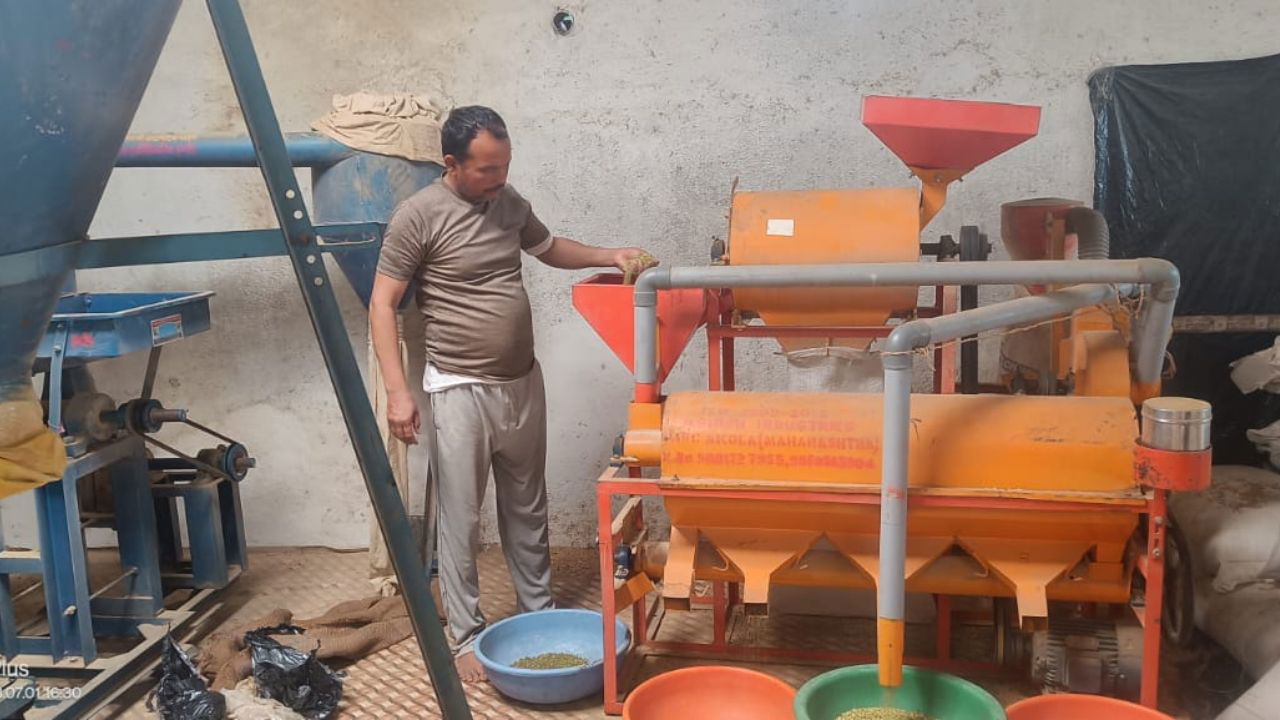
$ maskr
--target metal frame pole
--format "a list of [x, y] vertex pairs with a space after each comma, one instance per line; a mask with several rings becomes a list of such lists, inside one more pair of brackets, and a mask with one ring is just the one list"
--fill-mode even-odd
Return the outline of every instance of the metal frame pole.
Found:
[[[616, 633], [617, 597], [613, 580], [614, 549], [612, 526], [612, 507], [613, 493], [605, 483], [597, 483], [596, 496], [601, 603], [603, 627], [603, 705], [606, 713], [616, 715], [622, 712], [622, 693], [619, 688], [621, 663], [616, 655]], [[644, 643], [644, 637], [634, 633], [636, 647]]]
[[[978, 393], [979, 379], [979, 348], [977, 336], [969, 336], [962, 339], [960, 346], [960, 382], [959, 392], [966, 394]], [[977, 226], [962, 226], [960, 234], [959, 262], [986, 261], [990, 250], [990, 244]], [[979, 289], [977, 285], [963, 285], [960, 289], [960, 303], [959, 308], [961, 312], [978, 308], [978, 293]]]
[[1143, 569], [1146, 582], [1145, 606], [1142, 612], [1143, 639], [1140, 690], [1140, 704], [1155, 709], [1158, 703], [1161, 642], [1163, 633], [1162, 622], [1165, 584], [1165, 560], [1167, 516], [1167, 490], [1157, 488], [1152, 491], [1152, 498], [1149, 502], [1147, 552]]
[[207, 0], [208, 7], [283, 235], [288, 254], [296, 274], [377, 517], [380, 524], [438, 702], [446, 720], [470, 720], [471, 714], [430, 592], [427, 568], [414, 546], [412, 530], [396, 484], [354, 354], [317, 243], [316, 235], [308, 215], [241, 8], [237, 0]]

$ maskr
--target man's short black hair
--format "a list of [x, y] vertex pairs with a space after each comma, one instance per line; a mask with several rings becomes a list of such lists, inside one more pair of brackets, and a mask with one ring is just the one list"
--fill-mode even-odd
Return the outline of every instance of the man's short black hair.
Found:
[[503, 140], [508, 138], [507, 128], [503, 120], [493, 109], [482, 106], [466, 106], [453, 109], [448, 115], [441, 132], [443, 154], [453, 156], [461, 162], [467, 160], [470, 142], [483, 130], [487, 131], [497, 139]]

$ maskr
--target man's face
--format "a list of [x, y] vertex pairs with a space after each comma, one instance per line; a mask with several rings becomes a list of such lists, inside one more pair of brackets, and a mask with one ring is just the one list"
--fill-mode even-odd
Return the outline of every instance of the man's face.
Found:
[[497, 139], [490, 132], [481, 130], [471, 142], [468, 151], [468, 157], [462, 161], [451, 155], [444, 157], [446, 167], [453, 175], [455, 188], [461, 196], [472, 202], [481, 202], [494, 199], [506, 183], [511, 159], [511, 144], [509, 139]]

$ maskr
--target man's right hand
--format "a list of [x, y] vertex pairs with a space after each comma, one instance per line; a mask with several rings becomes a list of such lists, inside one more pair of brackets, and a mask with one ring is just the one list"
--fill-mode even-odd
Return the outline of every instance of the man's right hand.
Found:
[[417, 445], [417, 435], [420, 430], [421, 418], [417, 404], [411, 392], [406, 391], [388, 394], [388, 403], [387, 416], [389, 428], [392, 435], [409, 445]]

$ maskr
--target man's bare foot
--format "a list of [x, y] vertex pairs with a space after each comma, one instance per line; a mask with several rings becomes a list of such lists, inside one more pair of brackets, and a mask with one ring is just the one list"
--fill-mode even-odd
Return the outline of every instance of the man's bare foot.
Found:
[[487, 681], [487, 676], [483, 667], [476, 656], [474, 652], [469, 651], [460, 655], [455, 658], [455, 665], [460, 678], [462, 682], [472, 684]]

